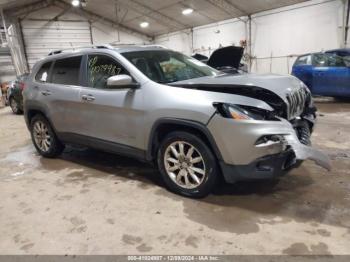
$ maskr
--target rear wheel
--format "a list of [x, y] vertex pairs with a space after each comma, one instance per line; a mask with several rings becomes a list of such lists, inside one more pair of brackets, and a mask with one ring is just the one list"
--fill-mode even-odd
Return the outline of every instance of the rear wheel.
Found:
[[35, 115], [31, 121], [30, 127], [32, 140], [35, 147], [39, 154], [45, 157], [53, 158], [61, 154], [64, 149], [64, 145], [59, 141], [50, 124], [44, 116], [40, 115]]
[[216, 184], [218, 176], [218, 169], [216, 159], [210, 149], [201, 139], [190, 133], [178, 131], [180, 132], [171, 132], [162, 142], [158, 151], [157, 162], [164, 181], [167, 187], [174, 192], [189, 197], [199, 198], [208, 195], [213, 189]]
[[19, 114], [23, 111], [20, 110], [18, 102], [16, 101], [14, 97], [10, 97], [9, 102], [11, 108], [14, 114]]

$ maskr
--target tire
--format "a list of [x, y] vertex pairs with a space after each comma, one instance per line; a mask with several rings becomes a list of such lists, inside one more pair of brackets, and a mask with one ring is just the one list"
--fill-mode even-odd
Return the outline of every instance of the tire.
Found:
[[[167, 188], [171, 191], [180, 195], [193, 198], [201, 198], [210, 194], [217, 183], [219, 175], [219, 171], [217, 161], [210, 148], [199, 138], [188, 132], [177, 131], [168, 134], [162, 141], [158, 150], [157, 159], [158, 167]], [[177, 158], [171, 147], [178, 153]], [[191, 148], [193, 148], [191, 156], [189, 152]], [[183, 144], [183, 150], [181, 150], [181, 144]]]
[[14, 97], [10, 97], [9, 100], [9, 104], [14, 114], [21, 114], [22, 112], [19, 107], [18, 103], [15, 99]]
[[[33, 117], [30, 124], [30, 130], [32, 141], [35, 147], [39, 154], [43, 156], [43, 157], [52, 158], [56, 157], [62, 153], [64, 149], [64, 145], [60, 142], [53, 130], [48, 120], [42, 115], [38, 114]], [[48, 139], [44, 142], [43, 139]]]

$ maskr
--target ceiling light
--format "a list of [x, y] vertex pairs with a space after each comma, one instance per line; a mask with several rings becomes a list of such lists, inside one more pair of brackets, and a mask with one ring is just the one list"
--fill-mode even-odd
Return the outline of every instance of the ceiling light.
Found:
[[145, 28], [146, 28], [150, 25], [149, 24], [148, 22], [141, 22], [140, 25], [140, 27]]
[[182, 11], [183, 16], [184, 15], [188, 15], [192, 13], [193, 11], [193, 9], [189, 8], [185, 9]]
[[72, 0], [71, 4], [75, 7], [76, 7], [80, 5], [80, 1], [78, 0]]

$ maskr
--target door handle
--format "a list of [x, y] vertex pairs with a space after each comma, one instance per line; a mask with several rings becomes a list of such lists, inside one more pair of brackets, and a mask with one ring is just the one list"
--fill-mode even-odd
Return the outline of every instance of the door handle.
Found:
[[324, 72], [322, 71], [314, 71], [314, 73], [316, 76], [320, 76], [324, 75]]
[[46, 90], [45, 91], [41, 91], [41, 94], [45, 96], [48, 96], [52, 94], [50, 91]]
[[82, 95], [82, 100], [87, 101], [94, 101], [95, 99], [95, 97], [89, 94], [87, 95]]

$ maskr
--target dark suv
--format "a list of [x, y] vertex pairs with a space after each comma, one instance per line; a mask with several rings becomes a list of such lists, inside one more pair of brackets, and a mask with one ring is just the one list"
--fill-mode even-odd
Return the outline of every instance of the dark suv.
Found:
[[7, 92], [7, 96], [9, 103], [10, 106], [14, 114], [19, 114], [23, 113], [23, 98], [22, 94], [23, 90], [25, 87], [25, 81], [28, 77], [28, 74], [24, 74], [22, 75], [17, 77], [9, 88]]

